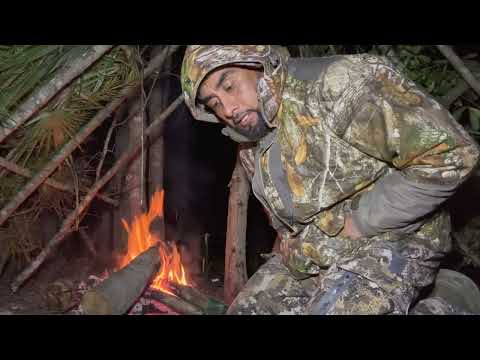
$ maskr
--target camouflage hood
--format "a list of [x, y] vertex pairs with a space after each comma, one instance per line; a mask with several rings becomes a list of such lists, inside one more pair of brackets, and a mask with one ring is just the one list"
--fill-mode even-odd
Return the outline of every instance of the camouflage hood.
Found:
[[258, 93], [260, 110], [269, 127], [274, 127], [274, 119], [278, 111], [281, 102], [281, 98], [287, 72], [288, 51], [280, 46], [266, 45], [189, 45], [186, 51], [181, 72], [181, 82], [186, 104], [195, 119], [218, 123], [218, 118], [210, 112], [207, 112], [203, 105], [197, 103], [196, 99], [199, 87], [203, 79], [212, 71], [224, 65], [233, 64], [251, 66], [262, 65], [264, 74], [258, 83]]

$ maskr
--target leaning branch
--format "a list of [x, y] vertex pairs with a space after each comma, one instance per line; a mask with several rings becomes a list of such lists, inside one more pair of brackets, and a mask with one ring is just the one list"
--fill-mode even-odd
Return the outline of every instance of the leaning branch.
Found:
[[[31, 178], [33, 176], [30, 170], [22, 167], [0, 156], [0, 166], [16, 174], [27, 178]], [[61, 191], [67, 192], [75, 195], [76, 191], [72, 187], [52, 179], [49, 178], [45, 180], [44, 184]], [[118, 207], [118, 201], [101, 194], [95, 195], [100, 199], [114, 206], [114, 207]], [[83, 192], [88, 192], [88, 190], [82, 187], [79, 189]]]

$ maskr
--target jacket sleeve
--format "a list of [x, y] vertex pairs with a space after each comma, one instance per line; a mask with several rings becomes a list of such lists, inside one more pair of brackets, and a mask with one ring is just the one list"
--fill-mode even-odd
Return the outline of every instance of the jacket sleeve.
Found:
[[342, 119], [347, 125], [340, 136], [361, 151], [380, 160], [388, 163], [393, 171], [378, 180], [372, 190], [362, 194], [356, 210], [352, 212], [353, 221], [364, 236], [372, 236], [386, 231], [400, 232], [410, 232], [416, 230], [422, 223], [422, 219], [434, 210], [450, 196], [472, 171], [477, 162], [479, 154], [478, 145], [456, 121], [446, 109], [412, 82], [404, 78], [385, 58], [369, 56], [362, 65], [363, 70], [360, 85], [351, 93], [345, 106], [350, 109], [349, 120]]

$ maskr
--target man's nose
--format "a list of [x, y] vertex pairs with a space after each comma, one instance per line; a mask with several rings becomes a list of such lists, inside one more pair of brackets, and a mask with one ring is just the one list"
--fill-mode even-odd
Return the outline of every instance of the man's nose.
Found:
[[229, 119], [233, 118], [237, 111], [238, 111], [238, 107], [234, 98], [228, 97], [226, 99], [225, 98], [223, 103], [224, 107], [224, 111], [225, 117]]

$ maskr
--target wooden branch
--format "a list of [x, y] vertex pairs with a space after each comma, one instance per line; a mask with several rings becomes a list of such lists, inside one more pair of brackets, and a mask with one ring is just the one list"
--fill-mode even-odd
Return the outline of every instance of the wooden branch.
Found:
[[475, 91], [480, 96], [480, 81], [477, 79], [475, 77], [462, 60], [449, 45], [436, 45], [440, 52], [449, 60], [452, 65], [461, 75], [464, 79]]
[[[133, 145], [119, 158], [111, 169], [98, 181], [94, 184], [88, 193], [71, 213], [65, 219], [62, 224], [60, 229], [57, 233], [30, 264], [27, 268], [22, 271], [14, 280], [11, 285], [12, 292], [16, 292], [21, 285], [36, 271], [56, 246], [62, 242], [65, 237], [71, 230], [71, 228], [75, 221], [86, 209], [100, 189], [122, 168], [136, 155], [141, 146], [141, 141]], [[145, 136], [148, 137], [155, 129], [161, 123], [183, 102], [183, 95], [180, 95], [163, 113], [159, 115], [145, 131]]]
[[116, 127], [118, 120], [118, 114], [115, 114], [107, 134], [102, 153], [102, 156], [96, 170], [96, 176], [95, 180], [97, 181], [100, 177], [102, 168], [103, 168], [103, 164], [105, 160], [106, 156], [108, 152], [108, 148], [113, 131]]
[[84, 228], [80, 228], [78, 232], [83, 240], [87, 248], [87, 249], [93, 257], [96, 257], [97, 256], [97, 252], [95, 248], [94, 244], [90, 236], [89, 236]]
[[176, 312], [180, 314], [187, 315], [202, 315], [203, 313], [199, 308], [192, 304], [180, 298], [160, 291], [156, 291], [152, 289], [146, 292], [143, 296], [148, 299], [156, 300], [166, 305]]
[[230, 184], [230, 192], [228, 209], [227, 230], [226, 239], [225, 262], [224, 295], [225, 300], [229, 305], [244, 286], [248, 278], [246, 266], [246, 241], [247, 213], [250, 190], [250, 186], [244, 169], [240, 162], [238, 154], [235, 168], [233, 172]]
[[105, 54], [113, 48], [113, 45], [95, 45], [84, 54], [63, 67], [48, 83], [41, 87], [36, 91], [11, 115], [7, 121], [7, 127], [0, 127], [0, 144], [10, 134], [17, 129], [48, 103], [53, 97], [72, 81], [80, 75]]
[[[33, 176], [30, 170], [22, 167], [0, 156], [0, 166], [23, 177], [30, 178]], [[74, 195], [76, 194], [75, 189], [72, 187], [57, 181], [53, 179], [47, 178], [44, 183], [49, 186], [58, 190], [70, 193]], [[101, 194], [95, 195], [100, 199], [114, 206], [114, 207], [118, 207], [118, 201]], [[88, 189], [82, 187], [79, 189], [83, 192], [88, 192]]]
[[195, 288], [174, 283], [168, 283], [169, 290], [179, 297], [196, 306], [201, 309], [204, 314], [211, 315], [220, 315], [224, 314], [227, 310], [227, 305], [217, 300], [203, 294]]
[[138, 256], [122, 269], [114, 273], [108, 278], [86, 293], [81, 300], [81, 307], [86, 315], [121, 315], [126, 313], [129, 309], [141, 295], [159, 268], [160, 260], [159, 248], [154, 246], [149, 249]]
[[[125, 100], [137, 93], [139, 86], [137, 85], [123, 90], [118, 98], [112, 101], [104, 108], [97, 113], [92, 120], [81, 129], [69, 142], [65, 144], [49, 162], [18, 192], [0, 212], [0, 226], [4, 224], [11, 214], [39, 187], [72, 152], [96, 129], [102, 124], [104, 120], [108, 118]], [[168, 46], [164, 51], [152, 60], [142, 76], [146, 77], [150, 76], [162, 63], [165, 59], [168, 52]]]

